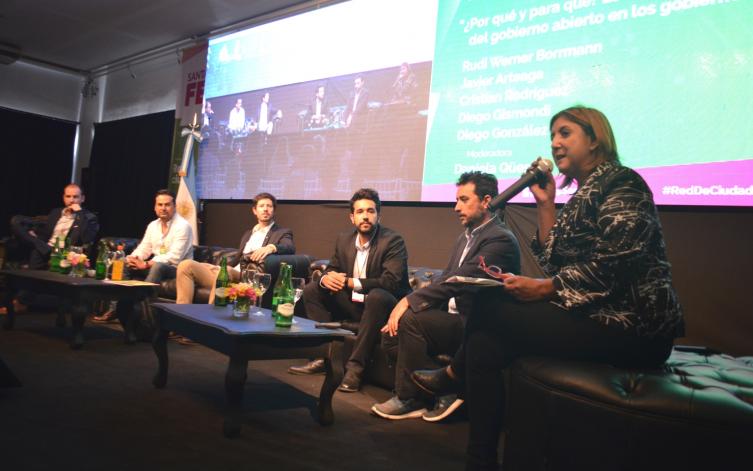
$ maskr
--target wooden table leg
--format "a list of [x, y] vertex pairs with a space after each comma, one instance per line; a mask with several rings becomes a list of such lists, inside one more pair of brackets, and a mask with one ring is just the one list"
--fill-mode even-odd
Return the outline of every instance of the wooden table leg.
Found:
[[326, 426], [334, 423], [334, 415], [332, 407], [332, 398], [335, 392], [342, 381], [344, 375], [343, 348], [343, 340], [335, 340], [330, 343], [329, 348], [329, 353], [325, 359], [326, 371], [325, 379], [321, 389], [319, 399], [317, 405], [317, 419], [320, 424]]
[[228, 438], [233, 438], [240, 435], [242, 422], [243, 396], [247, 375], [248, 359], [231, 356], [225, 379], [226, 400], [228, 401], [226, 414], [223, 426], [223, 434]]
[[83, 329], [86, 317], [89, 312], [88, 303], [84, 302], [77, 302], [71, 306], [70, 310], [71, 316], [71, 322], [73, 329], [73, 338], [70, 346], [72, 349], [77, 350], [83, 346], [84, 342], [84, 338]]
[[127, 344], [135, 344], [137, 340], [135, 333], [135, 327], [138, 317], [138, 313], [134, 306], [134, 301], [130, 299], [122, 299], [117, 302], [116, 315], [120, 321], [124, 331], [124, 342]]
[[153, 379], [153, 384], [156, 388], [160, 389], [165, 387], [167, 379], [168, 367], [169, 364], [168, 359], [167, 345], [168, 331], [157, 328], [152, 341], [152, 345], [158, 360], [158, 369]]

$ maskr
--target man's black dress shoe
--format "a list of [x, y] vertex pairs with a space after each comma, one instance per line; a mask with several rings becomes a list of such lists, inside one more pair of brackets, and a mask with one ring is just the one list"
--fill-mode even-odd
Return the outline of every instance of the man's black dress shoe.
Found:
[[324, 359], [316, 359], [302, 366], [292, 366], [288, 368], [288, 373], [298, 375], [313, 375], [322, 374], [326, 373], [326, 369]]
[[416, 385], [429, 394], [441, 396], [448, 394], [461, 392], [462, 388], [462, 383], [450, 377], [445, 368], [441, 368], [434, 370], [416, 370], [411, 374], [411, 378]]
[[361, 384], [361, 375], [351, 371], [347, 371], [341, 385], [337, 388], [343, 392], [356, 392], [360, 390]]

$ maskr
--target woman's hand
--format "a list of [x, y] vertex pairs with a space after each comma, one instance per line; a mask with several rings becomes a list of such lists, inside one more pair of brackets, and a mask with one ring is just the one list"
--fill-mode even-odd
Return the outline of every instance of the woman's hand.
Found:
[[504, 289], [515, 298], [524, 302], [528, 302], [546, 300], [552, 299], [555, 294], [554, 286], [551, 278], [545, 279], [541, 279], [509, 274], [503, 278]]
[[551, 172], [545, 173], [546, 183], [545, 188], [542, 188], [537, 182], [529, 187], [539, 207], [549, 205], [553, 205], [554, 203], [556, 192], [556, 183]]
[[537, 183], [530, 186], [530, 189], [534, 196], [537, 206], [537, 218], [538, 232], [537, 236], [539, 244], [543, 245], [551, 229], [555, 223], [556, 215], [555, 205], [556, 187], [556, 183], [552, 174], [548, 172], [545, 176], [546, 180], [545, 188], [543, 188]]

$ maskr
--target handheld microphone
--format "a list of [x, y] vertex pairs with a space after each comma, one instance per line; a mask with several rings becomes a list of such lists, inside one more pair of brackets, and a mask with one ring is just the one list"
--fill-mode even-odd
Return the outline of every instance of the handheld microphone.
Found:
[[553, 164], [551, 160], [545, 159], [538, 157], [520, 178], [491, 201], [489, 205], [489, 210], [494, 211], [503, 206], [511, 199], [534, 183], [545, 184], [547, 175], [553, 170]]

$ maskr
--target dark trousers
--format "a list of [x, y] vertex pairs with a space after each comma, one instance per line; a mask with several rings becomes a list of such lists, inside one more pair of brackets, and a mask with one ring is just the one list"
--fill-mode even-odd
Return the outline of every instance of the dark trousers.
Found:
[[454, 355], [460, 347], [463, 339], [463, 320], [461, 316], [437, 309], [430, 309], [418, 312], [408, 309], [400, 320], [397, 336], [392, 337], [386, 333], [382, 335], [382, 345], [389, 357], [396, 362], [395, 377], [395, 391], [398, 397], [403, 400], [414, 398], [419, 395], [419, 390], [409, 377], [412, 372], [419, 369], [434, 369], [441, 366], [434, 361], [433, 357], [442, 354]]
[[536, 355], [579, 360], [596, 361], [624, 367], [656, 366], [664, 362], [671, 352], [672, 341], [667, 339], [649, 339], [626, 333], [619, 327], [606, 327], [581, 313], [564, 310], [548, 302], [521, 303], [511, 299], [499, 290], [481, 290], [475, 302], [473, 311], [467, 320], [465, 344], [466, 366], [466, 393], [470, 423], [466, 470], [497, 469], [497, 449], [504, 411], [504, 389], [502, 369], [508, 366], [518, 357]]
[[333, 293], [314, 282], [306, 285], [304, 289], [303, 297], [305, 304], [307, 317], [318, 322], [348, 319], [359, 322], [359, 325], [354, 347], [346, 366], [347, 370], [357, 373], [363, 372], [370, 354], [378, 340], [381, 327], [385, 325], [387, 319], [392, 310], [397, 303], [397, 299], [390, 292], [379, 288], [370, 290], [364, 303], [359, 303], [351, 301], [351, 291], [346, 289]]
[[29, 234], [30, 227], [33, 227], [33, 218], [19, 215], [11, 218], [11, 229], [16, 238], [25, 246], [31, 250], [29, 258], [29, 267], [32, 269], [44, 269], [48, 267], [48, 262], [52, 248], [48, 245], [48, 241]]

